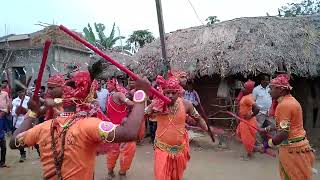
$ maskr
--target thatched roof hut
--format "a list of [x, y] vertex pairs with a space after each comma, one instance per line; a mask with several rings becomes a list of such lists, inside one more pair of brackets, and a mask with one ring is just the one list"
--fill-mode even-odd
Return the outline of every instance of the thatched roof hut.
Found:
[[[279, 17], [264, 17], [240, 18], [211, 25], [200, 26], [179, 30], [166, 34], [166, 42], [168, 59], [171, 63], [171, 67], [184, 70], [190, 73], [191, 77], [199, 77], [217, 74], [223, 77], [239, 74], [244, 76], [251, 75], [255, 75], [261, 72], [272, 74], [279, 70], [283, 70], [301, 77], [314, 77], [319, 76], [320, 70], [320, 15], [287, 18]], [[157, 76], [162, 68], [160, 42], [158, 38], [155, 42], [147, 45], [134, 55], [134, 59], [138, 60], [140, 64], [138, 67], [151, 77]]]
[[[87, 50], [87, 49], [84, 45], [79, 42], [75, 40], [71, 37], [61, 30], [60, 30], [58, 26], [54, 25], [50, 25], [52, 26], [45, 27], [45, 28], [41, 30], [30, 34], [31, 41], [31, 45], [34, 46], [43, 46], [44, 42], [48, 39], [50, 39], [51, 40], [53, 44], [57, 44], [72, 48]], [[83, 37], [81, 33], [75, 32], [76, 33], [80, 36]]]
[[[98, 63], [98, 67], [95, 68], [96, 73], [94, 74], [97, 74], [97, 78], [104, 79], [108, 79], [112, 77], [116, 77], [125, 78], [126, 76], [127, 75], [110, 63], [101, 58], [99, 55], [94, 54], [92, 57], [95, 61], [101, 60], [101, 63]], [[138, 62], [132, 59], [132, 56], [130, 56], [120, 51], [110, 50], [104, 50], [104, 53], [119, 63], [125, 66], [130, 69], [136, 69], [138, 65]]]

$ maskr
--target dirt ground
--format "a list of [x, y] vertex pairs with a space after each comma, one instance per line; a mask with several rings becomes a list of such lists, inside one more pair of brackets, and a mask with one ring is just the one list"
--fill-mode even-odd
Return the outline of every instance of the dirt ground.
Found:
[[[209, 137], [202, 137], [191, 143], [191, 158], [184, 176], [184, 180], [195, 180], [199, 179], [204, 180], [231, 180], [235, 179], [240, 180], [274, 180], [279, 179], [278, 170], [278, 162], [277, 158], [273, 158], [262, 154], [256, 154], [254, 159], [249, 161], [242, 161], [240, 157], [242, 150], [241, 145], [235, 142], [231, 142], [230, 149], [224, 149], [218, 148], [217, 144], [211, 143]], [[19, 152], [8, 149], [7, 156], [7, 164], [11, 168], [4, 168], [0, 169], [0, 180], [34, 180], [41, 179], [42, 172], [40, 163], [35, 150], [30, 150], [27, 154], [27, 161], [23, 163], [18, 163]], [[132, 167], [128, 173], [127, 179], [130, 180], [153, 180], [153, 151], [152, 146], [148, 143], [146, 138], [142, 146], [138, 146], [136, 155]], [[104, 180], [106, 176], [105, 165], [105, 156], [98, 156], [95, 171], [95, 180]], [[320, 169], [320, 161], [316, 160], [315, 169]], [[314, 179], [320, 179], [320, 174], [314, 175]]]

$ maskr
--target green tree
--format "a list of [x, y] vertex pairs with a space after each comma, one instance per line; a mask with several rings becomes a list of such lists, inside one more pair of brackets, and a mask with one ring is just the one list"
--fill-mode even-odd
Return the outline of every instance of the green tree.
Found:
[[278, 16], [290, 17], [294, 17], [300, 15], [309, 15], [316, 14], [320, 13], [320, 0], [302, 0], [301, 2], [293, 3], [289, 3], [285, 6], [282, 6], [282, 7], [278, 9]]
[[85, 37], [85, 38], [89, 43], [94, 44], [96, 43], [96, 39], [93, 31], [92, 28], [88, 22], [88, 27], [85, 27], [83, 30]]
[[126, 38], [122, 36], [115, 36], [115, 23], [114, 23], [111, 31], [108, 37], [106, 36], [104, 31], [105, 31], [106, 28], [104, 24], [100, 23], [94, 23], [95, 30], [97, 35], [98, 39], [97, 39], [93, 30], [89, 23], [88, 22], [88, 27], [85, 27], [83, 30], [84, 34], [87, 41], [101, 49], [109, 49], [113, 48], [117, 41], [121, 39], [122, 39]]
[[144, 47], [145, 44], [150, 43], [155, 40], [155, 38], [152, 33], [148, 30], [136, 30], [130, 35], [126, 42], [127, 42], [127, 46], [126, 44], [125, 49], [129, 49], [134, 53], [138, 51], [138, 49]]
[[220, 21], [217, 16], [209, 16], [205, 21], [207, 22], [207, 26], [208, 25], [220, 22]]

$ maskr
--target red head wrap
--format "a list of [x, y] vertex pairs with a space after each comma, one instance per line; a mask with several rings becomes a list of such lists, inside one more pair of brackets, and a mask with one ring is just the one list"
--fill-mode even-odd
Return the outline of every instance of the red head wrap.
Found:
[[166, 80], [161, 76], [157, 76], [157, 77], [156, 81], [159, 86], [160, 86], [162, 90], [173, 90], [178, 92], [179, 93], [183, 93], [183, 89], [181, 85], [180, 86], [180, 82], [176, 79], [177, 78], [171, 77], [167, 80]]
[[[88, 95], [90, 91], [91, 85], [91, 79], [90, 75], [88, 71], [79, 71], [74, 74], [74, 76], [68, 81], [72, 81], [75, 83], [75, 87], [74, 88], [66, 85], [64, 87], [64, 93], [63, 97], [66, 104], [72, 103], [72, 101], [84, 101]], [[79, 103], [81, 102], [76, 102]]]
[[285, 74], [281, 74], [279, 75], [275, 78], [271, 80], [270, 85], [271, 86], [279, 87], [282, 88], [286, 89], [291, 90], [292, 88], [289, 83], [290, 78], [289, 75]]
[[[285, 74], [281, 74], [276, 77], [277, 78], [272, 79], [269, 85], [272, 86], [281, 88], [289, 90], [293, 89], [292, 88], [289, 83], [290, 78], [289, 75]], [[269, 116], [274, 117], [276, 108], [278, 104], [278, 102], [277, 100], [273, 100], [272, 104], [269, 111]]]
[[112, 79], [107, 81], [107, 88], [110, 93], [111, 91], [115, 90], [122, 93], [126, 94], [128, 92], [123, 86], [119, 85], [118, 81], [114, 78]]
[[252, 92], [254, 88], [255, 82], [249, 79], [244, 85], [244, 87], [246, 90], [246, 91], [251, 93]]
[[[48, 78], [47, 83], [48, 87], [50, 84], [50, 86], [55, 87], [63, 87], [65, 83], [64, 76], [61, 74], [58, 74], [54, 75]], [[47, 92], [45, 96], [47, 98], [52, 98], [52, 96]]]
[[47, 83], [48, 84], [55, 86], [62, 87], [65, 83], [64, 76], [61, 74], [58, 74], [54, 75], [48, 78]]
[[179, 79], [183, 77], [187, 77], [188, 75], [189, 74], [183, 71], [175, 70], [170, 70], [168, 73], [168, 78], [172, 78], [173, 77]]
[[[171, 76], [168, 80], [166, 80], [161, 76], [157, 76], [156, 81], [157, 84], [159, 85], [158, 90], [158, 91], [162, 92], [165, 90], [171, 90], [175, 91], [179, 93], [179, 96], [181, 96], [184, 91], [179, 81], [176, 77]], [[159, 112], [166, 113], [168, 112], [168, 110], [165, 106], [164, 102], [157, 97], [155, 96], [153, 100], [154, 104], [153, 109], [155, 112]]]

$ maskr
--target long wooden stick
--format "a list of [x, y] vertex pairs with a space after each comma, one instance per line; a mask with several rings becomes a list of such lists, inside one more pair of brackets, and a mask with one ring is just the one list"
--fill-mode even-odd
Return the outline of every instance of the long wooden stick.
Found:
[[210, 128], [209, 124], [209, 120], [206, 114], [205, 113], [204, 109], [201, 104], [202, 103], [198, 102], [199, 103], [200, 111], [201, 111], [200, 113], [201, 115], [204, 119], [208, 129], [208, 133], [211, 138], [211, 139], [214, 143], [215, 141], [214, 135]]
[[[255, 127], [247, 122], [247, 121], [244, 120], [235, 114], [229, 111], [220, 111], [223, 113], [228, 114], [232, 116], [240, 121], [244, 123], [250, 127], [256, 130], [260, 133], [261, 133], [261, 129], [260, 131], [257, 127]], [[268, 138], [272, 138], [272, 136], [270, 134], [266, 133], [264, 133]]]
[[[230, 115], [236, 119], [237, 119], [242, 122], [249, 126], [250, 127], [256, 130], [260, 133], [262, 132], [257, 128], [253, 126], [244, 120], [240, 118], [240, 117], [233, 113], [229, 111], [219, 111], [213, 114], [215, 114], [215, 115], [220, 113], [224, 113]], [[268, 149], [265, 149], [265, 153], [264, 151], [265, 154], [270, 156], [272, 157], [276, 157], [276, 154], [272, 151]], [[272, 138], [272, 136], [268, 134], [265, 134], [269, 137], [267, 138]]]
[[[75, 33], [70, 30], [64, 26], [60, 24], [59, 28], [67, 34], [87, 47], [92, 50], [103, 58], [107, 61], [111, 63], [122, 71], [129, 75], [133, 80], [137, 80], [139, 77], [139, 76], [128, 69], [114, 60], [108, 56], [103, 52], [99, 49], [88, 42]], [[151, 92], [165, 102], [165, 104], [169, 104], [170, 103], [170, 99], [165, 96], [155, 89], [156, 88], [151, 87], [150, 90]]]
[[51, 41], [50, 40], [46, 40], [44, 45], [43, 52], [42, 60], [40, 66], [39, 73], [38, 71], [37, 81], [33, 96], [33, 100], [38, 101], [39, 101], [39, 96], [38, 94], [41, 87], [41, 84], [42, 80], [45, 67], [47, 59], [48, 53], [51, 43]]

